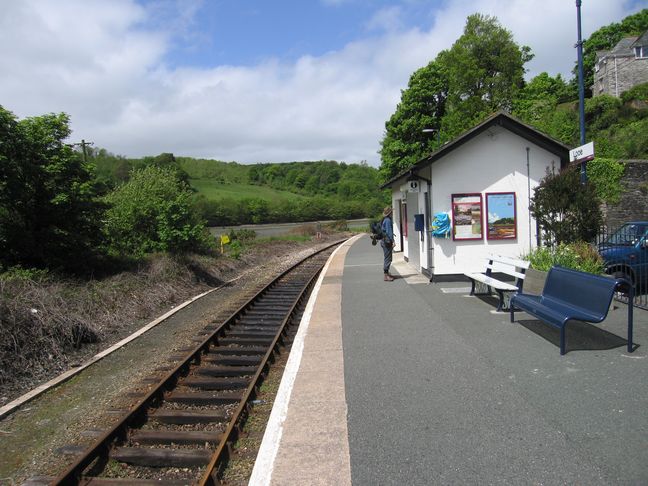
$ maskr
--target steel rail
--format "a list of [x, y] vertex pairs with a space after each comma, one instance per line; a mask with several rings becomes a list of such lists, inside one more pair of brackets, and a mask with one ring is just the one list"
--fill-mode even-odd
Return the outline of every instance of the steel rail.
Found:
[[[145, 421], [148, 409], [163, 401], [164, 393], [174, 388], [180, 378], [188, 373], [191, 365], [200, 363], [203, 354], [207, 352], [211, 346], [218, 346], [221, 335], [235, 324], [237, 320], [282, 279], [308, 261], [346, 240], [339, 240], [317, 251], [293, 265], [276, 277], [236, 310], [169, 372], [113, 426], [103, 434], [72, 464], [51, 483], [55, 485], [78, 485], [92, 480], [92, 478], [84, 478], [83, 473], [94, 463], [104, 463], [108, 461], [110, 450], [114, 443], [126, 440], [129, 429], [134, 428]], [[249, 405], [248, 401], [252, 399], [263, 376], [269, 360], [273, 355], [286, 325], [308, 287], [312, 285], [322, 266], [309, 280], [291, 307], [290, 312], [283, 320], [277, 333], [256, 372], [233, 417], [229, 422], [225, 433], [210, 461], [200, 484], [214, 484], [213, 474], [218, 474], [219, 468], [228, 452], [232, 442], [228, 435], [235, 434], [247, 414]]]

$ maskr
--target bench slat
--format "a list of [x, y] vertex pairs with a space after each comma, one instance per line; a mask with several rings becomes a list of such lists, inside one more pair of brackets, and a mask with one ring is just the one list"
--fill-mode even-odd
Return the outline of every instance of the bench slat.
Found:
[[487, 265], [487, 269], [491, 269], [492, 270], [490, 271], [503, 273], [512, 276], [516, 278], [524, 279], [525, 278], [525, 274], [510, 269], [495, 265]]
[[510, 257], [498, 255], [492, 255], [486, 259], [503, 263], [520, 268], [528, 269], [530, 265], [530, 261], [526, 260], [522, 260], [516, 259]]
[[476, 280], [490, 286], [502, 290], [518, 291], [518, 287], [512, 284], [506, 283], [490, 277], [480, 273], [466, 274], [470, 278]]

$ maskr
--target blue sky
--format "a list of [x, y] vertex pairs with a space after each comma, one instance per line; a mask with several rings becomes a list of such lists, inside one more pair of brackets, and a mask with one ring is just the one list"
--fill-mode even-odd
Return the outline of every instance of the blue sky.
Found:
[[[198, 8], [199, 13], [192, 19], [191, 28], [193, 35], [180, 33], [173, 48], [168, 54], [167, 59], [173, 65], [190, 65], [204, 67], [221, 64], [253, 65], [269, 58], [276, 58], [285, 62], [294, 61], [303, 55], [318, 56], [341, 49], [350, 42], [381, 34], [384, 26], [376, 23], [375, 12], [391, 11], [395, 13], [391, 21], [410, 27], [428, 27], [433, 20], [436, 6], [443, 5], [442, 1], [424, 2], [419, 1], [399, 2], [382, 0], [328, 1], [297, 1], [293, 0], [259, 1], [216, 0], [202, 2]], [[160, 13], [160, 1], [148, 0], [141, 3], [159, 14], [151, 24], [163, 27], [171, 22], [176, 13], [172, 7]]]
[[[0, 104], [20, 118], [51, 112], [65, 112], [71, 116], [72, 142], [84, 139], [115, 154], [131, 157], [169, 153], [245, 163], [311, 160], [365, 161], [377, 167], [385, 122], [394, 111], [411, 74], [446, 49], [461, 35], [467, 16], [477, 12], [496, 17], [520, 45], [529, 45], [536, 57], [527, 65], [527, 78], [544, 71], [569, 78], [576, 59], [576, 9], [574, 0], [301, 0], [0, 0]], [[648, 6], [648, 0], [583, 0], [583, 36]]]

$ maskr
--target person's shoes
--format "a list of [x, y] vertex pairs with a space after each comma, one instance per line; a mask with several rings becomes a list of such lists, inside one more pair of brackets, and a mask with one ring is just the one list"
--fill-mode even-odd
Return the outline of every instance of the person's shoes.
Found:
[[392, 276], [388, 274], [384, 274], [384, 281], [392, 281], [394, 280], [394, 276], [393, 278]]

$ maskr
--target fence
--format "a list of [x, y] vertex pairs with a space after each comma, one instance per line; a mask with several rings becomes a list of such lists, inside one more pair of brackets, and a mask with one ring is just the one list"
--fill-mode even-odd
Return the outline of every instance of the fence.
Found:
[[[633, 284], [635, 297], [634, 306], [648, 310], [648, 222], [628, 223], [613, 231], [603, 228], [599, 233], [596, 239], [596, 247], [604, 260], [606, 268], [606, 272], [617, 277], [624, 277]], [[628, 298], [627, 294], [618, 293], [617, 300], [627, 303]]]

